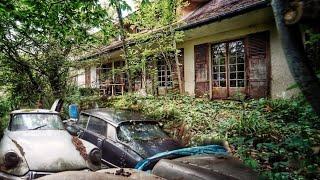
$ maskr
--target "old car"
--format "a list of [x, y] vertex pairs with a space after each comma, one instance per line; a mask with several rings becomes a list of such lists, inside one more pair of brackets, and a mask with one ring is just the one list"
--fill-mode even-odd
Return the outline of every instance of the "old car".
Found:
[[88, 141], [94, 144], [102, 150], [102, 162], [109, 167], [122, 167], [133, 168], [140, 161], [146, 158], [154, 155], [160, 152], [168, 151], [181, 148], [182, 146], [176, 141], [168, 136], [159, 126], [158, 122], [144, 117], [137, 113], [127, 111], [104, 108], [105, 109], [94, 109], [82, 111], [79, 116], [79, 118], [76, 123], [69, 125], [73, 128], [67, 128], [74, 130], [73, 134], [78, 134], [80, 138]]
[[146, 171], [150, 170], [153, 174], [166, 179], [173, 179], [196, 180], [201, 179], [205, 180], [209, 180], [213, 179], [218, 180], [232, 179], [245, 180], [252, 180], [259, 179], [258, 173], [254, 172], [253, 170], [246, 166], [239, 160], [229, 155], [227, 151], [223, 146], [217, 145], [206, 145], [204, 146], [200, 146], [190, 147], [164, 152], [159, 153], [151, 157], [149, 157], [137, 163], [135, 169]]
[[58, 173], [40, 178], [39, 180], [84, 180], [88, 179], [99, 180], [127, 180], [125, 179], [134, 180], [166, 180], [164, 179], [148, 172], [140, 171], [135, 169], [129, 168], [110, 168], [108, 169], [102, 169], [94, 172], [90, 171], [86, 172], [80, 171], [82, 172], [76, 171], [70, 171]]
[[91, 170], [99, 170], [101, 167], [101, 152], [97, 147], [90, 143], [70, 135], [65, 129], [62, 121], [58, 112], [50, 110], [38, 109], [27, 109], [23, 110], [18, 110], [11, 112], [9, 124], [4, 133], [0, 143], [0, 179], [32, 179], [58, 172], [74, 170], [82, 170], [86, 171]]

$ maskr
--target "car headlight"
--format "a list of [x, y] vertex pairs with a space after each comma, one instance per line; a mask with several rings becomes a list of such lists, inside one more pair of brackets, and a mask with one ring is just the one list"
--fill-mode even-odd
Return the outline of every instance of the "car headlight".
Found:
[[101, 159], [102, 155], [100, 150], [96, 148], [95, 148], [91, 150], [89, 154], [89, 158], [92, 164], [97, 165], [97, 166], [101, 165]]
[[9, 169], [16, 167], [19, 163], [21, 159], [20, 159], [19, 155], [15, 152], [14, 151], [11, 151], [7, 152], [4, 156], [4, 166]]

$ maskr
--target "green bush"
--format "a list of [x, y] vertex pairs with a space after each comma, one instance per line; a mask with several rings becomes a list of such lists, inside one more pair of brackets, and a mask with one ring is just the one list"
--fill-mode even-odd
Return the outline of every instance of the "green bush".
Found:
[[99, 89], [93, 88], [79, 88], [80, 95], [83, 96], [90, 96], [97, 95], [99, 91]]
[[1, 98], [0, 101], [0, 133], [1, 135], [3, 131], [6, 127], [9, 119], [10, 103], [6, 98], [0, 97]]

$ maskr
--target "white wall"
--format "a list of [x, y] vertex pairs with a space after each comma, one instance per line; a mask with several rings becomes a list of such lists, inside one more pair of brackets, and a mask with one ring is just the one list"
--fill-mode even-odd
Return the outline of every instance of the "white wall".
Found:
[[77, 74], [77, 78], [76, 82], [77, 86], [81, 87], [85, 87], [85, 69], [79, 69], [77, 72], [78, 76]]
[[90, 66], [90, 76], [91, 80], [90, 78], [91, 86], [93, 88], [99, 87], [98, 86], [98, 82], [96, 70], [96, 66], [92, 66], [91, 68]]
[[272, 98], [287, 98], [292, 96], [298, 93], [298, 89], [292, 90], [287, 91], [287, 88], [295, 83], [294, 79], [289, 69], [284, 52], [283, 51], [282, 47], [276, 27], [274, 25], [270, 32], [270, 43], [271, 65], [271, 90], [270, 88]]

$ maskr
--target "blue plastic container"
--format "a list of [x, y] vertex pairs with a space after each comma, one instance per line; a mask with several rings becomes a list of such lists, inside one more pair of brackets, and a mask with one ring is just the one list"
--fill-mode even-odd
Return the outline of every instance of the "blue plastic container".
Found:
[[69, 105], [69, 117], [72, 119], [78, 119], [79, 112], [78, 105], [74, 104], [70, 104], [72, 105]]

